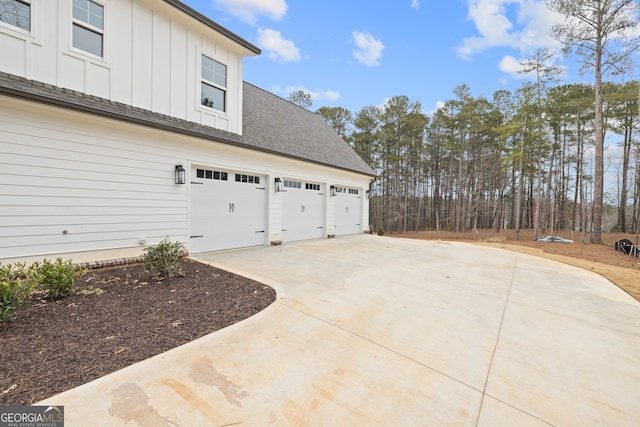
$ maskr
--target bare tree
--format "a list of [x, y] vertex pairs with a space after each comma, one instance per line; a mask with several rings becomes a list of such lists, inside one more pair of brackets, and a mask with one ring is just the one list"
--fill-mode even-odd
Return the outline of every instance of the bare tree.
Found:
[[602, 79], [608, 72], [615, 73], [624, 72], [630, 65], [632, 53], [640, 47], [636, 37], [628, 36], [627, 32], [637, 25], [636, 19], [638, 6], [634, 0], [551, 0], [547, 4], [550, 9], [566, 16], [565, 22], [553, 25], [552, 35], [563, 44], [565, 54], [573, 52], [582, 57], [583, 68], [593, 71], [595, 75], [595, 164], [593, 211], [593, 243], [601, 243], [604, 175], [604, 141]]
[[30, 17], [30, 13], [29, 4], [22, 2], [18, 2], [14, 0], [0, 0], [0, 22], [4, 22], [29, 31], [31, 26]]
[[310, 94], [302, 90], [297, 90], [290, 93], [288, 96], [287, 100], [292, 103], [297, 105], [303, 108], [310, 108], [313, 103], [312, 98]]

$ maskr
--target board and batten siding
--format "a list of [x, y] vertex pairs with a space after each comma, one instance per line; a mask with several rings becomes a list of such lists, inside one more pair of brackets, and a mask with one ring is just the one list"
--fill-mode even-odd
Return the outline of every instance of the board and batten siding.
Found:
[[[165, 238], [188, 244], [189, 229], [188, 210], [189, 185], [175, 185], [174, 180], [174, 165], [181, 162], [189, 174], [193, 165], [259, 174], [267, 177], [267, 234], [265, 244], [281, 239], [281, 196], [274, 191], [274, 177], [289, 177], [312, 182], [321, 182], [327, 187], [337, 184], [362, 189], [363, 195], [371, 177], [347, 171], [150, 128], [6, 97], [0, 97], [0, 262], [4, 263], [31, 257], [68, 257], [77, 262], [91, 260], [140, 255], [143, 248], [141, 241], [154, 244]], [[333, 218], [329, 207], [325, 220], [328, 235], [333, 233]], [[363, 224], [368, 224], [368, 206], [363, 206]]]
[[[242, 60], [247, 51], [223, 35], [188, 16], [162, 1], [154, 0], [94, 0], [104, 6], [104, 57], [99, 58], [71, 47], [72, 0], [32, 1], [32, 28], [30, 33], [0, 22], [0, 52], [10, 60], [0, 61], [0, 71], [115, 101], [239, 134], [242, 134]], [[227, 66], [227, 110], [225, 114], [200, 105], [200, 60], [202, 53]]]

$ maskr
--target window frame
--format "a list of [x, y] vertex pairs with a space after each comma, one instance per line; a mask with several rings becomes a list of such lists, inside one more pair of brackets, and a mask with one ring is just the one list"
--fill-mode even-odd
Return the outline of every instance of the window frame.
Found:
[[[71, 0], [71, 15], [70, 38], [70, 45], [73, 50], [103, 60], [105, 59], [105, 38], [106, 8], [104, 4], [94, 0], [85, 0], [89, 8], [90, 2], [100, 7], [102, 11], [102, 28], [96, 26], [92, 24], [74, 16], [74, 0]], [[100, 55], [80, 47], [75, 46], [75, 39], [74, 35], [76, 26], [81, 29], [81, 30], [95, 34], [100, 37], [101, 44]]]
[[[204, 53], [200, 53], [200, 72], [199, 105], [207, 109], [207, 111], [212, 110], [220, 113], [227, 114], [228, 100], [228, 65]], [[203, 72], [204, 62], [205, 64], [205, 58], [213, 62], [215, 67], [215, 63], [224, 67], [225, 74], [224, 75], [225, 84], [224, 86], [214, 81], [212, 81], [206, 78]], [[203, 101], [203, 85], [210, 87], [221, 92], [223, 97], [223, 109], [220, 109], [213, 106], [206, 105]], [[214, 79], [215, 77], [215, 68], [214, 69]]]
[[1, 26], [17, 31], [27, 34], [32, 34], [33, 19], [33, 15], [32, 0], [8, 0], [14, 3], [19, 3], [27, 6], [29, 10], [28, 24], [28, 28], [26, 29], [18, 25], [14, 25], [13, 23], [2, 21], [0, 21], [0, 26]]

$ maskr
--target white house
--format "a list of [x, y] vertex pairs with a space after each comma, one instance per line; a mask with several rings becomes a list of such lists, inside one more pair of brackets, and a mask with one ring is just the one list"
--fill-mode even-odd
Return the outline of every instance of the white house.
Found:
[[0, 262], [60, 256], [77, 262], [138, 256], [144, 247], [166, 238], [182, 242], [193, 253], [358, 233], [368, 230], [368, 187], [375, 174], [320, 117], [242, 80], [243, 58], [260, 54], [260, 49], [177, 0], [0, 0], [0, 245]]

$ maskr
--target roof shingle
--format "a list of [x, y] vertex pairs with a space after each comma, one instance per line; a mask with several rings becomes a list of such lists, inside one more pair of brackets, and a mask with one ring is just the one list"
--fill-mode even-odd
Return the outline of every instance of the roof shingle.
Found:
[[243, 134], [253, 145], [274, 150], [282, 154], [369, 175], [375, 176], [374, 172], [340, 136], [328, 125], [320, 115], [309, 111], [255, 86], [245, 82], [243, 96]]

